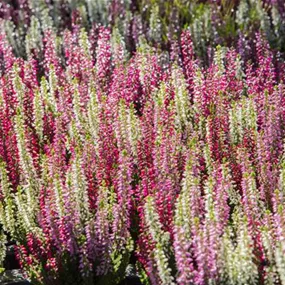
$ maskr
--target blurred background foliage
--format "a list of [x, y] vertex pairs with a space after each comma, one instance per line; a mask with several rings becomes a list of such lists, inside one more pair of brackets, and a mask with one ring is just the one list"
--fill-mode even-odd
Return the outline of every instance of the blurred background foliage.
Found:
[[75, 29], [82, 26], [89, 30], [100, 25], [109, 26], [115, 35], [126, 42], [126, 48], [132, 55], [144, 42], [160, 51], [170, 51], [173, 44], [179, 37], [182, 31], [186, 29], [190, 29], [196, 54], [204, 63], [208, 63], [213, 58], [213, 48], [218, 45], [227, 46], [235, 46], [245, 59], [252, 58], [252, 49], [254, 45], [255, 33], [261, 31], [267, 39], [271, 47], [283, 55], [285, 48], [284, 42], [285, 38], [285, 2], [281, 0], [170, 0], [41, 0], [2, 0], [0, 4], [0, 18], [4, 19], [3, 23], [6, 32], [9, 36], [9, 40], [17, 54], [24, 57], [28, 56], [24, 44], [27, 39], [28, 50], [38, 48], [39, 40], [46, 29], [51, 29], [59, 35], [66, 29]]

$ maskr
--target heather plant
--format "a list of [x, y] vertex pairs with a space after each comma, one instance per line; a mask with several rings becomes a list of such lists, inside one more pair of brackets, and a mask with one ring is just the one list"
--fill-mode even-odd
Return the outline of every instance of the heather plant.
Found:
[[[140, 5], [130, 1], [74, 1], [51, 3], [47, 1], [22, 1], [22, 11], [3, 3], [0, 42], [0, 135], [0, 268], [4, 257], [6, 238], [15, 240], [17, 257], [25, 274], [35, 284], [119, 284], [124, 278], [129, 264], [133, 265], [144, 284], [273, 284], [284, 284], [284, 240], [285, 236], [284, 189], [285, 166], [284, 161], [284, 89], [283, 62], [269, 44], [275, 42], [270, 37], [282, 31], [282, 3], [263, 1], [204, 1], [182, 2], [154, 1], [139, 15]], [[179, 14], [184, 19], [192, 17], [189, 29], [171, 34], [172, 27], [165, 19], [173, 12], [174, 24], [180, 25]], [[236, 48], [227, 48], [227, 42], [236, 37], [236, 20], [240, 34], [251, 32], [241, 39]], [[132, 22], [137, 38], [126, 33], [131, 12], [136, 14]], [[53, 19], [65, 13], [62, 9], [73, 10], [72, 18]], [[97, 23], [89, 26], [89, 21], [111, 23], [109, 29]], [[172, 40], [169, 55], [166, 46], [165, 34]], [[255, 33], [255, 24], [261, 22], [262, 33]], [[274, 27], [270, 23], [268, 13], [274, 13]], [[12, 21], [7, 19], [9, 12], [13, 14]], [[252, 44], [252, 50], [248, 52], [248, 44]], [[254, 41], [247, 41], [254, 34]]]

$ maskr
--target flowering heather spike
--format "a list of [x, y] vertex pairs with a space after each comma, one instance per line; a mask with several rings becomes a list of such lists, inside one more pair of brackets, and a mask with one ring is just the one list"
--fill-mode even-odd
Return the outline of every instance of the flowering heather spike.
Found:
[[27, 146], [27, 140], [25, 132], [24, 125], [25, 125], [21, 110], [18, 107], [17, 111], [17, 115], [15, 117], [15, 131], [17, 138], [17, 144], [19, 152], [20, 161], [20, 165], [23, 172], [23, 176], [25, 180], [31, 187], [35, 187], [35, 189], [39, 189], [39, 183], [37, 179], [37, 173], [35, 168], [33, 164], [33, 160]]
[[[3, 65], [4, 65], [7, 72], [9, 72], [13, 66], [16, 60], [15, 56], [13, 55], [12, 48], [8, 43], [6, 36], [2, 33], [0, 35], [0, 50], [3, 55]], [[0, 23], [1, 29], [2, 27], [2, 23]]]
[[186, 284], [194, 282], [195, 273], [194, 266], [194, 259], [191, 252], [192, 227], [196, 217], [202, 217], [202, 198], [200, 194], [200, 189], [198, 188], [199, 182], [198, 170], [199, 172], [198, 158], [199, 154], [195, 152], [194, 146], [196, 142], [194, 138], [191, 146], [191, 151], [188, 158], [184, 175], [181, 192], [177, 200], [174, 221], [174, 239], [173, 246], [174, 246], [176, 262], [179, 275], [177, 279], [178, 284]]
[[115, 28], [112, 33], [112, 53], [114, 57], [113, 61], [115, 65], [118, 65], [122, 63], [126, 60], [127, 55], [127, 51], [125, 45], [125, 43], [122, 36], [117, 28]]
[[14, 64], [13, 69], [13, 87], [16, 94], [16, 98], [18, 102], [19, 105], [23, 108], [24, 101], [25, 97], [25, 86], [19, 74], [20, 68], [17, 64]]
[[134, 157], [136, 163], [137, 161], [137, 157], [138, 153], [137, 152], [138, 146], [138, 142], [141, 138], [141, 132], [139, 124], [139, 120], [135, 113], [135, 108], [133, 104], [132, 103], [127, 111], [127, 123], [128, 131], [127, 129], [128, 138], [131, 148], [132, 154]]
[[161, 29], [162, 29], [159, 17], [159, 5], [155, 4], [152, 8], [151, 11], [150, 20], [150, 24], [149, 35], [150, 39], [157, 43], [160, 43], [161, 39]]
[[100, 265], [96, 269], [96, 275], [102, 275], [106, 274], [112, 269], [111, 264], [111, 258], [110, 254], [114, 240], [109, 234], [111, 226], [114, 221], [115, 215], [114, 211], [117, 203], [114, 192], [106, 187], [103, 182], [103, 186], [99, 187], [99, 192], [97, 202], [97, 210], [96, 214], [95, 223], [91, 222], [88, 226], [88, 232], [87, 238], [90, 249], [89, 251], [91, 260], [93, 260], [96, 258], [100, 260]]
[[273, 209], [273, 215], [275, 227], [275, 231], [276, 239], [277, 241], [281, 241], [284, 240], [284, 198], [284, 194], [278, 190], [276, 190], [273, 195], [272, 199]]
[[96, 51], [96, 70], [98, 81], [99, 81], [101, 85], [105, 86], [107, 83], [107, 79], [110, 75], [111, 69], [111, 53], [110, 36], [110, 32], [108, 29], [101, 27], [99, 30], [99, 34], [98, 45]]
[[195, 65], [194, 56], [194, 48], [190, 32], [187, 30], [182, 33], [181, 38], [181, 44], [183, 60], [183, 65], [185, 77], [187, 81], [187, 88], [190, 94], [191, 95], [192, 95], [193, 89], [194, 66]]
[[64, 212], [63, 208], [64, 202], [63, 204], [63, 199], [62, 195], [63, 191], [61, 183], [59, 179], [55, 177], [54, 185], [53, 189], [55, 198], [56, 208], [56, 209], [58, 213], [60, 218], [63, 216], [63, 212]]
[[139, 70], [139, 76], [141, 84], [143, 89], [144, 95], [147, 98], [142, 98], [141, 100], [143, 105], [144, 105], [144, 101], [150, 96], [152, 92], [156, 91], [159, 86], [160, 83], [162, 78], [162, 72], [161, 68], [158, 63], [158, 57], [157, 55], [145, 54], [141, 53], [137, 58], [137, 62]]
[[174, 279], [171, 274], [171, 269], [169, 266], [169, 259], [167, 251], [168, 246], [169, 242], [169, 234], [163, 231], [161, 223], [159, 221], [159, 217], [157, 213], [156, 213], [154, 200], [150, 195], [146, 201], [145, 207], [144, 207], [147, 226], [152, 239], [155, 243], [155, 247], [154, 249], [153, 256], [158, 272], [159, 277], [161, 280], [162, 284], [175, 284]]
[[262, 241], [265, 251], [265, 255], [268, 260], [270, 264], [270, 266], [264, 269], [265, 273], [264, 280], [265, 280], [264, 284], [274, 284], [274, 280], [277, 280], [279, 277], [276, 269], [275, 258], [275, 235], [272, 212], [268, 211], [267, 211], [263, 220], [263, 226], [261, 227]]
[[230, 124], [229, 125], [230, 129], [230, 133], [231, 143], [236, 145], [241, 142], [240, 141], [242, 137], [241, 131], [239, 129], [241, 125], [240, 124], [238, 120], [238, 107], [236, 103], [234, 102], [232, 103], [232, 107], [229, 111], [229, 120]]
[[275, 250], [275, 259], [277, 270], [281, 283], [282, 284], [284, 284], [285, 280], [284, 270], [285, 266], [285, 261], [283, 251], [284, 253], [284, 241], [278, 242]]
[[119, 154], [118, 157], [118, 163], [119, 163], [116, 181], [118, 202], [119, 206], [118, 209], [120, 212], [116, 219], [120, 219], [116, 223], [121, 224], [118, 228], [122, 227], [123, 228], [118, 230], [123, 230], [129, 229], [131, 223], [130, 218], [131, 201], [132, 187], [131, 183], [132, 181], [132, 154], [130, 141], [128, 141], [127, 116], [127, 112], [125, 102], [121, 101], [118, 107], [118, 116], [117, 121], [115, 127], [115, 131]]
[[181, 129], [185, 128], [188, 125], [189, 119], [190, 100], [188, 92], [187, 93], [186, 83], [181, 70], [177, 68], [174, 68], [172, 72], [173, 84], [175, 87], [175, 97], [174, 97], [176, 109], [177, 117], [177, 123]]
[[94, 141], [94, 142], [96, 149], [97, 150], [99, 135], [99, 129], [100, 119], [99, 112], [100, 108], [98, 96], [93, 88], [91, 88], [91, 89], [89, 92], [90, 100], [89, 100], [87, 108], [88, 108], [88, 122], [90, 133]]
[[0, 233], [0, 268], [2, 272], [3, 267], [3, 263], [5, 259], [6, 255], [6, 244], [7, 240], [6, 236], [2, 230]]
[[[88, 60], [92, 62], [91, 54], [90, 49], [90, 43], [88, 39], [88, 35], [86, 31], [83, 29], [82, 29], [79, 36], [79, 45], [82, 49], [84, 51], [84, 55], [86, 56]], [[88, 72], [88, 66], [86, 66], [86, 72]]]
[[32, 16], [31, 19], [31, 23], [25, 39], [25, 47], [28, 57], [33, 55], [34, 54], [35, 56], [39, 56], [41, 51], [42, 51], [42, 39], [40, 23], [36, 17]]
[[[56, 38], [55, 34], [51, 31], [47, 30], [44, 35], [44, 41], [43, 39], [44, 45], [44, 62], [45, 74], [48, 76], [52, 76], [56, 77], [56, 76], [60, 77], [62, 72], [60, 64], [60, 59], [57, 54], [56, 45]], [[51, 68], [52, 70], [49, 69]], [[50, 78], [49, 81], [51, 80]]]
[[80, 215], [81, 221], [85, 221], [89, 216], [89, 202], [85, 175], [82, 170], [82, 162], [80, 158], [79, 157], [79, 153], [74, 154], [76, 155], [72, 164], [71, 172], [72, 184], [72, 188], [75, 198], [77, 210]]
[[217, 228], [219, 233], [223, 233], [225, 226], [226, 226], [230, 216], [230, 208], [228, 204], [229, 194], [230, 196], [231, 191], [235, 191], [232, 189], [233, 185], [230, 173], [229, 172], [228, 165], [223, 165], [221, 166], [215, 170], [213, 174], [215, 180], [214, 193], [214, 213], [217, 223]]
[[79, 130], [80, 129], [82, 128], [83, 120], [83, 114], [81, 110], [82, 109], [81, 105], [82, 105], [80, 101], [80, 96], [78, 88], [79, 87], [76, 80], [74, 80], [73, 85], [73, 108], [76, 124]]
[[214, 56], [214, 64], [218, 66], [218, 70], [217, 75], [222, 75], [225, 71], [224, 61], [226, 52], [221, 46], [217, 46]]
[[247, 229], [246, 225], [242, 224], [241, 224], [239, 229], [239, 233], [237, 239], [237, 244], [236, 251], [237, 257], [236, 272], [238, 272], [239, 284], [257, 284], [258, 276], [257, 268], [255, 264], [254, 265], [252, 249], [253, 243], [252, 239], [247, 230]]
[[238, 233], [235, 246], [232, 241], [233, 236], [233, 232], [229, 229], [225, 233], [223, 237], [222, 248], [221, 255], [222, 253], [223, 270], [225, 270], [223, 274], [224, 281], [230, 284], [258, 284], [258, 274], [257, 267], [254, 263], [254, 258], [252, 249], [253, 241], [247, 229], [247, 224], [246, 219], [239, 218], [236, 225], [237, 227]]
[[20, 187], [15, 195], [15, 203], [17, 207], [17, 212], [19, 217], [18, 220], [19, 225], [20, 223], [21, 229], [25, 234], [31, 232], [35, 226], [35, 224], [34, 215], [29, 215], [31, 214], [31, 210], [30, 205], [27, 204], [27, 201], [24, 193], [20, 193], [23, 191]]
[[257, 224], [258, 224], [261, 217], [260, 214], [260, 209], [264, 209], [264, 204], [262, 200], [265, 198], [260, 196], [264, 193], [259, 194], [256, 183], [255, 174], [254, 170], [253, 170], [249, 159], [248, 154], [241, 150], [240, 154], [243, 159], [241, 163], [242, 167], [242, 201], [244, 212], [247, 217], [250, 228], [254, 231]]
[[208, 110], [209, 96], [206, 92], [205, 82], [204, 75], [201, 70], [202, 69], [197, 68], [195, 71], [193, 92], [194, 109], [197, 114], [201, 114], [205, 116], [209, 115], [208, 114]]
[[[155, 183], [152, 187], [155, 192], [158, 212], [164, 222], [165, 229], [171, 232], [171, 228], [174, 205], [176, 196], [179, 190], [179, 183], [178, 164], [182, 158], [181, 155], [181, 150], [178, 144], [180, 136], [179, 132], [175, 128], [175, 117], [174, 104], [167, 104], [167, 96], [169, 92], [166, 85], [161, 83], [161, 87], [155, 99], [154, 122], [154, 131], [155, 139], [152, 153], [153, 157], [153, 170], [156, 176]], [[170, 153], [174, 154], [170, 158]]]
[[[56, 94], [57, 87], [58, 81], [57, 83], [57, 78], [55, 68], [53, 64], [52, 63], [49, 67], [49, 75], [48, 79], [49, 83], [49, 98], [50, 102], [54, 109], [56, 113], [57, 111], [57, 102], [55, 94]], [[43, 92], [46, 92], [45, 89], [46, 91], [45, 87], [42, 88], [44, 88]]]
[[37, 90], [35, 93], [33, 105], [34, 122], [34, 126], [36, 130], [37, 134], [41, 140], [43, 139], [44, 125], [44, 115], [43, 98], [41, 97], [41, 93]]
[[191, 237], [190, 219], [187, 208], [190, 208], [190, 203], [189, 198], [181, 193], [178, 199], [176, 207], [175, 218], [174, 239], [174, 243], [176, 263], [178, 268], [179, 276], [177, 279], [178, 284], [187, 284], [193, 282], [194, 268], [193, 261], [190, 254], [189, 250], [191, 245], [190, 241]]
[[45, 1], [41, 0], [37, 1], [33, 0], [30, 0], [29, 3], [30, 8], [34, 11], [36, 16], [41, 20], [41, 24], [43, 31], [45, 31], [50, 29], [53, 27], [53, 23], [52, 19], [49, 15], [49, 10], [48, 5]]
[[11, 185], [6, 168], [6, 164], [2, 161], [0, 164], [0, 193], [2, 198], [0, 199], [1, 211], [0, 217], [4, 230], [8, 232], [14, 237], [16, 226], [16, 221], [14, 215], [14, 202]]

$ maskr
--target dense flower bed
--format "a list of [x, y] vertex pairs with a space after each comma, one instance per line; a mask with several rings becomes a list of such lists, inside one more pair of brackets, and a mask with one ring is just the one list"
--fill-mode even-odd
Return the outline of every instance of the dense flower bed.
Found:
[[[60, 285], [75, 284], [117, 284], [123, 279], [128, 265], [133, 262], [143, 284], [241, 284], [285, 284], [285, 165], [284, 148], [285, 128], [284, 63], [278, 50], [270, 48], [267, 33], [256, 33], [251, 24], [251, 49], [246, 55], [241, 48], [215, 47], [205, 62], [204, 52], [197, 54], [197, 34], [191, 28], [182, 32], [177, 41], [172, 38], [169, 48], [158, 45], [161, 39], [150, 39], [158, 34], [147, 27], [148, 33], [131, 47], [118, 25], [120, 19], [113, 28], [95, 25], [84, 28], [84, 6], [93, 1], [86, 1], [79, 10], [75, 1], [59, 7], [40, 1], [41, 9], [32, 11], [36, 1], [17, 1], [23, 5], [22, 10], [2, 2], [1, 15], [4, 20], [10, 12], [15, 25], [14, 35], [8, 32], [12, 21], [1, 20], [0, 50], [0, 223], [4, 231], [0, 235], [0, 264], [5, 256], [5, 241], [8, 236], [17, 242], [16, 251], [22, 267], [34, 284]], [[282, 5], [249, 0], [250, 6], [254, 3], [281, 10]], [[64, 21], [64, 11], [59, 8], [74, 9], [74, 18]], [[97, 4], [103, 9], [98, 15], [111, 22], [106, 6]], [[53, 10], [62, 15], [58, 24], [51, 15]], [[194, 4], [207, 7], [218, 3], [200, 3]], [[231, 1], [239, 7], [247, 1]], [[158, 5], [155, 0], [151, 9], [158, 9]], [[124, 10], [141, 15], [130, 8]], [[90, 14], [87, 22], [93, 22]]]

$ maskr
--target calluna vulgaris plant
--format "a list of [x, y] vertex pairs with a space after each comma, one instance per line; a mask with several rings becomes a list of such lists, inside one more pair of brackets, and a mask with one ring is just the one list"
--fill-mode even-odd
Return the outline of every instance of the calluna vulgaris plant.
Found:
[[[269, 6], [276, 22], [284, 12], [281, 1], [238, 1], [237, 13], [240, 25], [254, 34], [251, 51], [246, 50], [240, 39], [236, 49], [226, 47], [219, 37], [228, 40], [222, 31], [200, 32], [210, 27], [208, 17], [215, 23], [212, 28], [221, 26], [220, 9], [210, 9], [211, 5], [223, 7], [224, 3], [195, 3], [196, 17], [178, 39], [172, 38], [169, 55], [162, 40], [167, 24], [159, 17], [164, 3], [152, 1], [151, 14], [127, 16], [135, 1], [68, 1], [69, 7], [58, 1], [41, 1], [17, 1], [23, 6], [21, 11], [3, 1], [0, 28], [0, 225], [0, 268], [5, 257], [6, 238], [15, 240], [17, 257], [24, 272], [33, 284], [61, 285], [70, 284], [119, 284], [125, 276], [128, 265], [132, 262], [144, 284], [163, 285], [174, 284], [189, 285], [223, 284], [244, 285], [264, 284], [268, 285], [285, 284], [285, 158], [284, 153], [285, 123], [285, 101], [284, 64], [278, 52], [270, 48], [267, 39], [273, 44], [265, 27], [270, 21], [264, 9]], [[127, 12], [124, 19], [133, 22], [132, 33], [137, 35], [135, 48], [131, 48], [130, 40], [122, 29], [128, 30], [119, 16], [120, 9]], [[54, 13], [64, 16], [64, 9], [74, 9], [72, 20], [61, 18], [56, 23]], [[82, 28], [89, 21], [113, 22], [113, 29], [99, 25]], [[263, 23], [263, 33], [254, 33], [252, 18]], [[211, 40], [212, 35], [220, 35], [212, 42], [221, 44], [211, 51], [206, 40]], [[184, 15], [184, 1], [176, 1], [177, 9]], [[246, 5], [254, 7], [250, 17], [245, 17]], [[18, 37], [11, 36], [11, 22], [17, 25], [13, 28]], [[253, 54], [253, 61], [246, 60]], [[149, 20], [149, 28], [143, 25]], [[197, 37], [201, 32], [200, 43]]]

